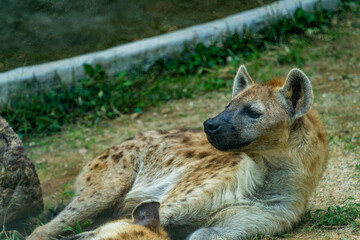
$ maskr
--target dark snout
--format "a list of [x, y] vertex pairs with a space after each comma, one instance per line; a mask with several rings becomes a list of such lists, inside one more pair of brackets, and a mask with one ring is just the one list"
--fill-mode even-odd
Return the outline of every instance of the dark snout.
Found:
[[219, 135], [228, 134], [232, 131], [236, 131], [235, 130], [233, 126], [233, 120], [234, 112], [225, 110], [217, 116], [213, 118], [210, 118], [203, 123], [205, 132], [208, 136], [214, 136]]
[[224, 111], [217, 116], [209, 119], [204, 122], [204, 130], [207, 136], [208, 141], [216, 148], [220, 150], [228, 150], [234, 148], [234, 147], [238, 141], [238, 135], [233, 125], [232, 120], [234, 113], [229, 111]]
[[207, 134], [215, 134], [220, 132], [222, 127], [222, 125], [219, 119], [214, 118], [210, 118], [203, 123], [205, 132]]
[[242, 147], [249, 145], [252, 141], [245, 141], [240, 138], [241, 126], [234, 127], [234, 117], [237, 112], [226, 110], [217, 116], [209, 119], [204, 122], [204, 130], [207, 136], [208, 141], [216, 148], [219, 150], [226, 151], [237, 150]]

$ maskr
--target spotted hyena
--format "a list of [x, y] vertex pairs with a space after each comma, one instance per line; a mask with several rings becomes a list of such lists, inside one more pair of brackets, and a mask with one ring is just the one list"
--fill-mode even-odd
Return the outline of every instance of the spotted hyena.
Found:
[[325, 131], [317, 112], [312, 106], [313, 95], [310, 81], [303, 72], [297, 69], [292, 69], [285, 79], [276, 78], [264, 83], [255, 83], [248, 74], [245, 67], [241, 65], [235, 77], [231, 101], [219, 115], [204, 122], [204, 131], [186, 131], [182, 130], [145, 132], [116, 146], [112, 147], [84, 167], [76, 182], [76, 195], [70, 204], [51, 222], [35, 230], [28, 239], [49, 239], [58, 235], [65, 225], [73, 226], [78, 221], [83, 221], [111, 208], [115, 215], [121, 217], [130, 215], [135, 206], [149, 199], [155, 199], [161, 203], [160, 212], [161, 225], [167, 229], [172, 239], [208, 240], [223, 239], [245, 239], [259, 233], [272, 234], [290, 229], [294, 223], [298, 222], [306, 206], [307, 199], [314, 190], [324, 170], [327, 160], [327, 151]]
[[87, 232], [71, 237], [64, 238], [61, 240], [170, 240], [168, 235], [160, 225], [159, 212], [159, 202], [150, 200], [142, 203], [134, 209], [132, 216], [132, 221], [129, 219], [121, 219], [109, 222], [93, 231]]

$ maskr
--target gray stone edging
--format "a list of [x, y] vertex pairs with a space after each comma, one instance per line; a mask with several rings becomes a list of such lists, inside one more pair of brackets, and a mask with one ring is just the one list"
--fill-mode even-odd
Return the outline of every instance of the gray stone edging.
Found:
[[24, 82], [30, 82], [36, 79], [38, 83], [45, 84], [54, 80], [55, 78], [60, 77], [63, 82], [69, 82], [74, 79], [78, 79], [84, 76], [83, 64], [87, 63], [91, 65], [100, 64], [107, 73], [111, 76], [123, 70], [127, 70], [133, 67], [142, 65], [144, 70], [157, 60], [177, 54], [183, 51], [185, 45], [190, 48], [199, 43], [206, 45], [213, 43], [222, 39], [227, 34], [236, 32], [242, 33], [245, 27], [255, 32], [259, 30], [268, 22], [282, 17], [291, 15], [299, 6], [308, 11], [312, 11], [316, 3], [321, 2], [322, 7], [328, 9], [336, 9], [340, 0], [280, 0], [280, 1], [261, 7], [236, 14], [217, 20], [176, 31], [114, 47], [105, 50], [56, 61], [37, 65], [17, 68], [0, 74], [0, 103], [6, 103], [8, 92], [18, 87]]

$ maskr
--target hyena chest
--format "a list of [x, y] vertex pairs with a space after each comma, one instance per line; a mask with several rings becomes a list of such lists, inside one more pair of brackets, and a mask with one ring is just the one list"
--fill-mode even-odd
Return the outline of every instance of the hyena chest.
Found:
[[[146, 181], [146, 178], [140, 178], [136, 183], [127, 196], [127, 200], [136, 199], [140, 200], [153, 199], [158, 200], [161, 204], [160, 210], [163, 225], [200, 225], [207, 221], [214, 214], [223, 208], [243, 201], [243, 195], [242, 178], [245, 174], [241, 168], [241, 163], [236, 167], [229, 167], [225, 164], [222, 168], [210, 170], [194, 168], [179, 167], [175, 170], [163, 175], [156, 180]], [[201, 165], [206, 167], [206, 163]]]
[[246, 174], [243, 170], [244, 164], [249, 158], [245, 153], [225, 153], [216, 150], [208, 144], [199, 144], [193, 139], [193, 144], [189, 144], [177, 143], [175, 140], [171, 141], [165, 141], [148, 154], [147, 148], [141, 154], [139, 165], [139, 170], [130, 190], [127, 194], [125, 198], [126, 205], [129, 209], [144, 200], [153, 199], [161, 202], [160, 212], [166, 217], [169, 222], [181, 222], [186, 219], [192, 222], [192, 219], [199, 219], [202, 221], [214, 212], [218, 211], [223, 205], [230, 205], [235, 203], [242, 199], [243, 194], [241, 185]]
[[143, 199], [147, 200], [148, 199], [153, 199], [162, 202], [162, 201], [172, 189], [176, 187], [176, 183], [178, 182], [180, 177], [186, 170], [182, 167], [172, 171], [162, 170], [155, 170], [152, 172], [139, 173], [125, 199], [127, 201], [134, 199], [139, 199], [139, 200]]

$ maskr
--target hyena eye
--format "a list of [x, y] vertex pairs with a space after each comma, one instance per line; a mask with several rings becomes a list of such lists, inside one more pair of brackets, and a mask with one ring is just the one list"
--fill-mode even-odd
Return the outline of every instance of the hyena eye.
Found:
[[253, 119], [259, 118], [262, 114], [255, 111], [251, 109], [248, 109], [247, 108], [246, 113], [250, 118], [255, 118]]

